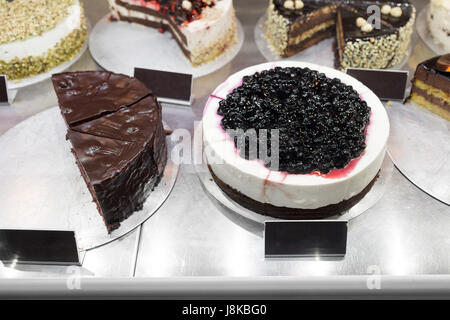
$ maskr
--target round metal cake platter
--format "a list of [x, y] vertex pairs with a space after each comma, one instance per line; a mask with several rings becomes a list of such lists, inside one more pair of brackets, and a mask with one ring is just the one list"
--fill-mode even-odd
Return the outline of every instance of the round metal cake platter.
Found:
[[108, 14], [96, 24], [91, 33], [89, 47], [92, 56], [96, 62], [106, 70], [133, 76], [135, 67], [192, 74], [194, 78], [203, 76], [213, 72], [221, 68], [233, 60], [240, 50], [244, 41], [244, 34], [242, 26], [240, 22], [236, 19], [237, 31], [237, 42], [229, 48], [220, 56], [215, 60], [203, 65], [194, 68], [189, 61], [184, 55], [178, 45], [169, 32], [160, 33], [157, 29], [147, 27], [142, 25], [119, 21], [110, 21]]
[[[267, 61], [277, 61], [282, 59], [296, 61], [308, 62], [317, 64], [332, 68], [334, 68], [334, 63], [335, 57], [333, 49], [333, 43], [334, 39], [330, 38], [323, 40], [316, 44], [288, 58], [284, 58], [275, 53], [271, 50], [265, 37], [264, 24], [268, 16], [265, 13], [258, 21], [254, 30], [254, 36], [258, 49]], [[407, 50], [407, 55], [396, 65], [389, 69], [401, 69], [406, 63], [410, 54], [412, 49], [410, 44]]]
[[[67, 61], [44, 73], [39, 74], [35, 76], [22, 79], [17, 81], [13, 80], [8, 81], [7, 86], [9, 90], [16, 90], [36, 84], [51, 78], [52, 75], [58, 73], [63, 72], [69, 68], [79, 60], [85, 52], [88, 46], [88, 40], [86, 40], [81, 48], [75, 55], [71, 60]], [[88, 22], [88, 33], [90, 30], [90, 26]]]
[[437, 199], [449, 205], [450, 205], [450, 165], [449, 161], [450, 157], [450, 122], [427, 110], [419, 106], [413, 102], [408, 102], [404, 104], [397, 102], [390, 102], [390, 106], [386, 107], [387, 112], [390, 119], [391, 128], [390, 135], [388, 142], [388, 151], [396, 167], [413, 183], [425, 192]]
[[[218, 201], [218, 203], [231, 211], [231, 212], [251, 221], [261, 224], [269, 220], [279, 220], [279, 219], [259, 214], [240, 205], [225, 194], [215, 182], [208, 168], [206, 159], [203, 153], [203, 149], [201, 145], [194, 145], [193, 149], [195, 168], [203, 187], [209, 196]], [[340, 214], [327, 218], [333, 220], [344, 220], [348, 221], [358, 216], [376, 204], [380, 200], [384, 193], [387, 185], [392, 175], [394, 165], [387, 153], [381, 167], [378, 178], [368, 193], [356, 204], [348, 210]], [[199, 129], [196, 134], [200, 131]]]
[[[27, 119], [0, 136], [0, 148], [1, 152], [0, 163], [0, 214], [1, 228], [8, 229], [69, 230], [74, 230], [78, 246], [80, 251], [92, 249], [118, 239], [136, 228], [152, 216], [168, 197], [175, 183], [179, 167], [169, 160], [165, 169], [163, 178], [158, 185], [146, 200], [143, 210], [133, 213], [129, 218], [122, 222], [119, 228], [108, 234], [106, 228], [89, 191], [80, 173], [71, 150], [70, 142], [65, 139], [66, 133], [66, 126], [62, 118], [58, 107], [54, 107]], [[170, 139], [167, 139], [169, 149], [170, 151]]]
[[416, 26], [417, 32], [426, 45], [434, 52], [438, 55], [442, 55], [447, 53], [442, 45], [436, 42], [433, 38], [428, 27], [427, 20], [429, 5], [428, 5], [420, 11], [417, 16], [416, 22]]

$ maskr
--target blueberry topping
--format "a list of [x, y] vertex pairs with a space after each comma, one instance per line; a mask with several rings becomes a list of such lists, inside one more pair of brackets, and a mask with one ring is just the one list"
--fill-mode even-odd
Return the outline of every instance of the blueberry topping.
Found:
[[[328, 78], [322, 73], [306, 68], [277, 68], [258, 72], [253, 75], [244, 77], [242, 85], [236, 88], [223, 100], [219, 104], [218, 114], [223, 116], [221, 123], [224, 129], [240, 129], [244, 130], [255, 129], [257, 134], [259, 129], [279, 129], [279, 170], [295, 174], [306, 174], [316, 171], [325, 174], [334, 169], [342, 169], [353, 159], [359, 157], [365, 148], [365, 129], [369, 122], [370, 109], [366, 102], [361, 99], [356, 91], [336, 78]], [[248, 140], [246, 150], [241, 150], [241, 156], [251, 160], [260, 156], [248, 152]]]

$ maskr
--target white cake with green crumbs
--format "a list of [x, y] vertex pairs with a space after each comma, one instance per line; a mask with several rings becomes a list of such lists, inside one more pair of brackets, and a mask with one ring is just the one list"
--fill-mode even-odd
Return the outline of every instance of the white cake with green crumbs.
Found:
[[87, 31], [86, 22], [82, 5], [79, 0], [0, 0], [0, 74], [6, 75], [9, 80], [18, 80], [44, 73], [73, 58], [82, 48], [87, 38]]

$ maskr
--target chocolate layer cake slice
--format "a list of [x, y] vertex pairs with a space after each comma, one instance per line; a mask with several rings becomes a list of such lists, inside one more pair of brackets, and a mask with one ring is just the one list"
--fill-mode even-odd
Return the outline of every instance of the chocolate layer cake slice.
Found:
[[167, 150], [161, 117], [161, 109], [154, 95], [139, 80], [123, 75], [97, 71], [56, 74], [52, 78], [58, 98], [62, 114], [68, 126], [67, 138], [70, 140], [77, 164], [109, 232], [119, 227], [121, 222], [137, 210], [141, 210], [146, 199], [162, 177], [167, 158]]
[[134, 78], [102, 71], [88, 71], [84, 72], [65, 73], [54, 75], [52, 78], [61, 111], [68, 125], [72, 125], [99, 117], [104, 114], [116, 111], [122, 107], [129, 106], [135, 103], [151, 93], [142, 82]]
[[369, 18], [365, 6], [353, 6], [341, 5], [337, 10], [336, 33], [336, 55], [335, 64], [336, 68], [358, 67], [359, 68], [386, 68], [390, 65], [396, 55], [397, 42], [390, 40], [397, 37], [395, 28], [381, 20], [378, 28], [371, 27], [367, 31], [357, 24], [357, 20], [363, 18], [366, 22]]
[[413, 85], [410, 98], [419, 105], [437, 114], [443, 118], [450, 121], [450, 53], [442, 56], [438, 56], [420, 63], [417, 68], [413, 80]]
[[[270, 0], [265, 25], [265, 35], [270, 48], [276, 53], [283, 57], [288, 57], [308, 48], [322, 40], [331, 37], [336, 33], [336, 59], [335, 64], [342, 69], [351, 67], [356, 68], [388, 68], [399, 63], [406, 55], [412, 32], [412, 27], [415, 20], [415, 9], [408, 0], [392, 0], [388, 1], [366, 0]], [[375, 6], [380, 9], [380, 25], [373, 25], [372, 20]]]
[[334, 33], [335, 18], [337, 5], [331, 1], [304, 0], [302, 8], [295, 8], [285, 8], [284, 4], [285, 0], [272, 0], [268, 9], [268, 18], [265, 24], [266, 36], [271, 44], [273, 50], [282, 56], [291, 56], [319, 42], [324, 39], [331, 37]]

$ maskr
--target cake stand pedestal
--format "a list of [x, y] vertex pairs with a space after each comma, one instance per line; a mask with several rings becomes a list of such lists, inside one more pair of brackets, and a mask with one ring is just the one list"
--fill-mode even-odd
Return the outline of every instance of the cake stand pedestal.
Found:
[[390, 102], [391, 105], [386, 107], [387, 112], [390, 119], [391, 131], [388, 143], [388, 151], [396, 167], [400, 170], [402, 174], [418, 187], [433, 197], [449, 205], [450, 205], [450, 167], [448, 160], [450, 157], [450, 122], [429, 111], [413, 102], [408, 102], [404, 104], [397, 102]]
[[221, 68], [233, 60], [240, 50], [244, 41], [244, 34], [242, 26], [240, 22], [236, 19], [237, 35], [237, 42], [229, 48], [215, 60], [194, 68], [184, 55], [176, 42], [168, 32], [161, 33], [156, 29], [137, 24], [120, 21], [110, 21], [108, 14], [99, 21], [94, 27], [91, 34], [89, 42], [89, 49], [94, 60], [102, 67], [106, 70], [133, 76], [135, 67], [190, 74], [195, 78], [207, 75]]

